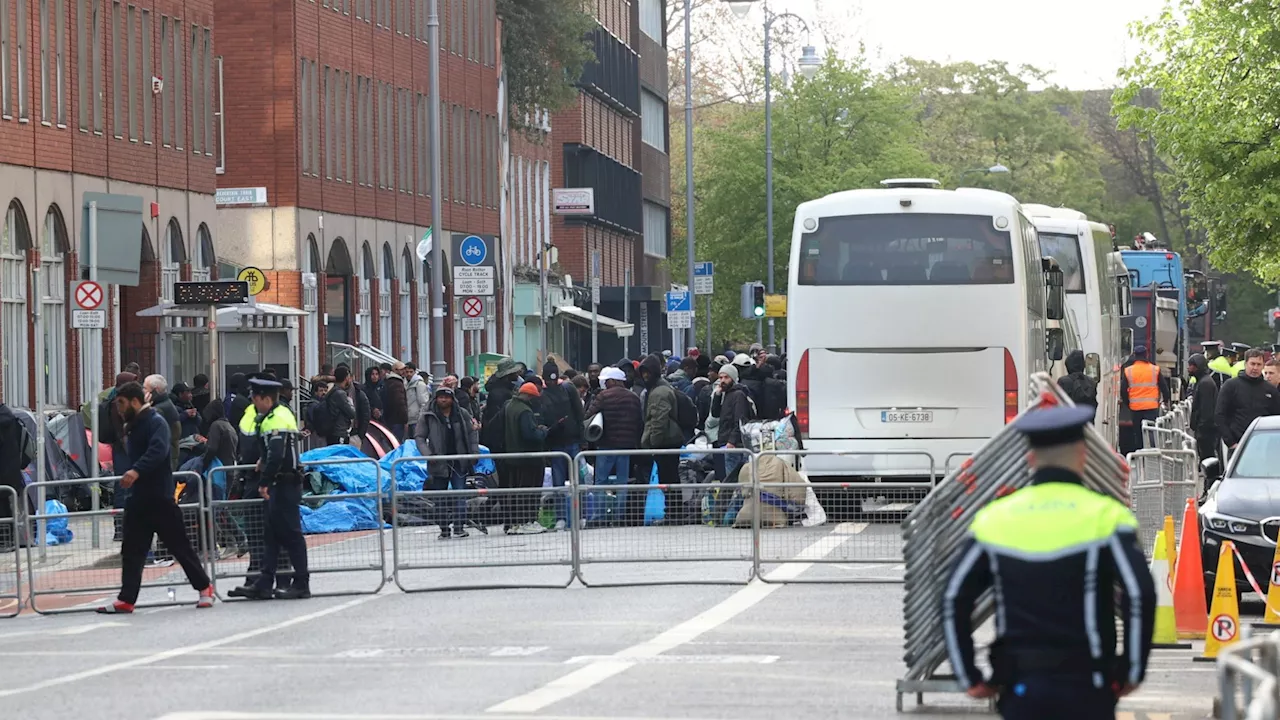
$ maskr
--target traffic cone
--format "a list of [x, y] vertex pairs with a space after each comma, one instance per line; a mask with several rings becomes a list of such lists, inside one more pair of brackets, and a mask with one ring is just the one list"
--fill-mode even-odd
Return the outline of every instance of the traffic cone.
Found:
[[1153, 557], [1150, 567], [1157, 598], [1153, 636], [1153, 647], [1166, 649], [1189, 648], [1190, 643], [1178, 643], [1175, 612], [1173, 602], [1166, 537], [1163, 530], [1157, 532], [1154, 544]]
[[1163, 530], [1168, 562], [1168, 577], [1169, 587], [1173, 588], [1175, 577], [1174, 573], [1177, 557], [1177, 550], [1176, 546], [1177, 538], [1173, 516], [1165, 515]]
[[1199, 661], [1211, 661], [1216, 659], [1222, 647], [1238, 642], [1240, 622], [1236, 589], [1234, 547], [1232, 541], [1224, 541], [1221, 547], [1214, 587], [1214, 592], [1207, 627], [1203, 655], [1192, 659]]
[[1187, 498], [1177, 558], [1173, 591], [1177, 633], [1179, 639], [1205, 639], [1206, 616], [1203, 567], [1199, 542], [1198, 516], [1195, 498]]
[[1276, 629], [1280, 627], [1280, 545], [1278, 543], [1271, 568], [1269, 586], [1265, 600], [1266, 605], [1262, 623], [1252, 623], [1254, 628]]

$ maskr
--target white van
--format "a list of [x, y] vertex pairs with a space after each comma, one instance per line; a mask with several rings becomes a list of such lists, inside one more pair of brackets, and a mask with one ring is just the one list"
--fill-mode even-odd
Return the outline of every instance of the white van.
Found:
[[789, 396], [807, 449], [847, 453], [806, 458], [805, 469], [814, 482], [890, 478], [898, 481], [939, 479], [1009, 422], [1025, 407], [1029, 375], [1050, 369], [1049, 340], [1062, 347], [1062, 330], [1047, 333], [1048, 315], [1064, 318], [1062, 292], [1048, 293], [1049, 280], [1061, 275], [1045, 272], [1035, 228], [1012, 195], [981, 189], [940, 190], [934, 180], [889, 180], [881, 188], [841, 192], [801, 204], [796, 211], [789, 271], [788, 353]]
[[1053, 257], [1062, 269], [1068, 315], [1080, 337], [1081, 348], [1086, 356], [1086, 372], [1098, 382], [1099, 407], [1096, 426], [1114, 446], [1118, 436], [1119, 368], [1124, 359], [1121, 344], [1121, 324], [1123, 296], [1129, 280], [1109, 227], [1089, 220], [1085, 214], [1075, 210], [1035, 204], [1023, 204], [1023, 209], [1030, 217], [1037, 230], [1041, 255]]

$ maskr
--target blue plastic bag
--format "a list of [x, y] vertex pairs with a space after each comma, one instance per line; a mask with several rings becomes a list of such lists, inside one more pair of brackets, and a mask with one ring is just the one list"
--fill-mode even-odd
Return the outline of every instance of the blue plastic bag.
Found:
[[210, 478], [215, 492], [219, 492], [222, 494], [217, 499], [226, 498], [226, 472], [214, 473], [214, 470], [223, 466], [220, 460], [215, 457], [207, 468], [204, 473], [205, 477]]
[[[644, 516], [644, 525], [649, 526], [665, 517], [665, 494], [663, 489], [650, 489], [647, 493]], [[651, 473], [650, 485], [659, 485], [656, 462]]]
[[[68, 517], [49, 518], [46, 522], [46, 545], [53, 546], [68, 543], [73, 539], [73, 534], [68, 525]], [[45, 515], [65, 515], [68, 511], [66, 506], [60, 501], [53, 499], [47, 499], [45, 505]]]

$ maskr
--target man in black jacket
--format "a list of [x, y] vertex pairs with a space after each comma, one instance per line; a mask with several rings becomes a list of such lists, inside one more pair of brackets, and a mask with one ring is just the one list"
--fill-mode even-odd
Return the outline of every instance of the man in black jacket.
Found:
[[[733, 365], [727, 365], [721, 368], [719, 379], [720, 391], [718, 401], [713, 396], [711, 413], [715, 416], [717, 404], [720, 422], [717, 439], [714, 444], [715, 448], [736, 449], [745, 448], [741, 425], [752, 419], [751, 402], [745, 389], [738, 381], [737, 368]], [[746, 459], [745, 454], [731, 454], [725, 456], [725, 477], [729, 478]]]
[[1058, 385], [1076, 405], [1084, 405], [1097, 406], [1097, 384], [1094, 379], [1085, 374], [1085, 356], [1082, 350], [1074, 350], [1065, 358], [1065, 367], [1068, 374], [1058, 379]]
[[193, 588], [199, 592], [198, 608], [207, 608], [213, 605], [213, 593], [210, 581], [188, 539], [183, 516], [174, 499], [173, 473], [170, 462], [170, 423], [146, 402], [146, 391], [134, 381], [125, 385], [117, 391], [114, 401], [126, 423], [129, 468], [116, 468], [122, 475], [121, 484], [131, 490], [124, 522], [124, 537], [122, 545], [122, 587], [117, 600], [109, 605], [99, 608], [98, 612], [108, 614], [132, 613], [140, 590], [144, 564], [154, 536], [158, 537], [181, 565]]
[[[561, 383], [558, 366], [552, 359], [544, 364], [542, 377], [546, 386], [541, 395], [540, 408], [541, 422], [548, 427], [545, 443], [548, 452], [563, 452], [571, 458], [576, 458], [582, 438], [584, 413], [580, 395], [571, 383]], [[569, 473], [575, 470], [571, 463], [562, 458], [552, 458], [550, 462], [553, 487], [564, 487], [569, 481]], [[562, 496], [558, 496], [556, 512], [556, 530], [565, 530], [569, 516], [567, 504]]]
[[[586, 413], [587, 423], [600, 414], [604, 424], [603, 433], [596, 445], [599, 450], [620, 451], [635, 450], [639, 448], [643, 423], [643, 409], [639, 398], [626, 388], [624, 372], [616, 367], [602, 369], [600, 376], [605, 388], [597, 394]], [[595, 462], [595, 485], [627, 486], [631, 473], [631, 454], [614, 454], [597, 456]], [[602, 494], [593, 493], [587, 499], [587, 522], [593, 524], [603, 522], [606, 509]], [[621, 522], [625, 512], [627, 495], [624, 489], [616, 492], [615, 522]]]
[[[484, 387], [487, 397], [480, 414], [481, 426], [480, 442], [493, 454], [506, 452], [506, 424], [504, 415], [506, 404], [514, 397], [516, 389], [515, 382], [518, 378], [520, 365], [510, 360], [504, 360], [499, 362], [494, 374], [487, 380]], [[503, 477], [504, 486], [510, 486]], [[503, 470], [499, 467], [500, 476]]]
[[1215, 408], [1215, 420], [1219, 435], [1229, 448], [1234, 449], [1251, 423], [1258, 417], [1280, 414], [1280, 391], [1266, 382], [1262, 375], [1264, 364], [1263, 351], [1251, 348], [1245, 355], [1245, 369], [1236, 377], [1224, 383], [1217, 397]]
[[0, 488], [11, 488], [14, 494], [0, 489], [0, 553], [10, 553], [19, 539], [14, 535], [15, 526], [8, 522], [9, 518], [22, 517], [22, 513], [17, 513], [18, 506], [24, 494], [24, 482], [22, 477], [23, 463], [20, 450], [24, 430], [20, 420], [4, 403], [0, 403]]
[[1190, 422], [1190, 428], [1196, 438], [1199, 460], [1217, 456], [1218, 446], [1218, 432], [1215, 420], [1217, 398], [1219, 390], [1217, 384], [1208, 368], [1206, 358], [1201, 354], [1193, 354], [1188, 361], [1188, 371], [1197, 381], [1191, 385], [1192, 400]]
[[357, 418], [356, 408], [353, 401], [348, 397], [347, 390], [352, 384], [351, 380], [350, 369], [344, 365], [340, 365], [334, 372], [335, 382], [329, 391], [325, 400], [326, 406], [331, 418], [332, 426], [325, 440], [327, 445], [348, 444], [353, 425]]

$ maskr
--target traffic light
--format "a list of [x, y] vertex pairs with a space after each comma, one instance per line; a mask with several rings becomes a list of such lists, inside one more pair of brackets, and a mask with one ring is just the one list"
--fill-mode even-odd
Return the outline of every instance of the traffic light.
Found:
[[1269, 311], [1270, 315], [1270, 324], [1274, 331], [1280, 332], [1280, 308], [1274, 308]]
[[765, 286], [757, 284], [753, 287], [752, 296], [752, 310], [754, 318], [761, 318], [765, 316]]

